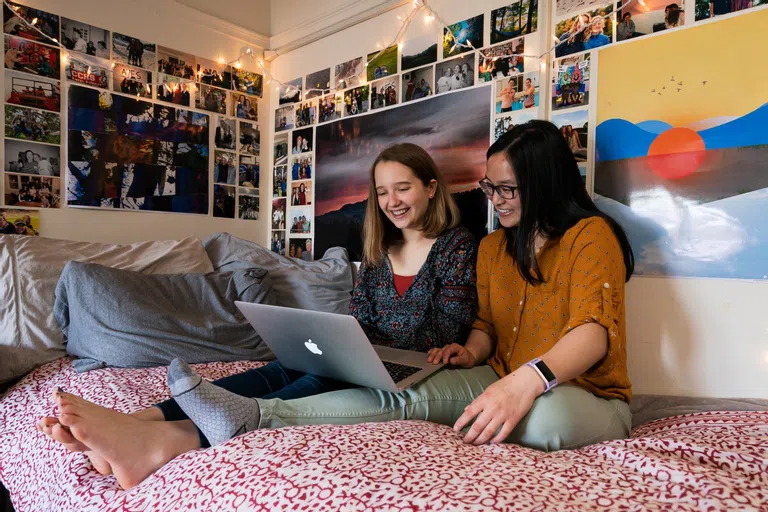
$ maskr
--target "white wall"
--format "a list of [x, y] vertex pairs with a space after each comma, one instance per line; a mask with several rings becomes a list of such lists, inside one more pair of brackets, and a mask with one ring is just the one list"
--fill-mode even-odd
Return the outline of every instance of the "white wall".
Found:
[[[66, 0], [21, 0], [24, 4], [109, 30], [120, 32], [205, 58], [215, 59], [222, 57], [229, 61], [237, 58], [244, 47], [252, 47], [256, 50], [267, 38], [238, 28], [169, 0]], [[223, 219], [197, 215], [73, 208], [40, 209], [41, 235], [46, 237], [99, 242], [128, 243], [144, 240], [176, 239], [191, 235], [203, 237], [216, 232], [226, 231], [243, 238], [264, 243], [268, 234], [267, 218], [272, 194], [263, 192], [260, 207], [261, 213], [259, 221]], [[260, 102], [260, 121], [262, 134], [267, 135], [269, 128], [267, 111], [268, 97]], [[62, 116], [66, 116], [66, 90], [62, 81]], [[255, 63], [243, 67], [258, 71]], [[66, 140], [62, 140], [62, 155], [66, 150]], [[65, 196], [65, 185], [62, 179], [62, 200]], [[4, 90], [4, 82], [0, 82], [0, 89]], [[263, 141], [265, 148], [270, 146]]]

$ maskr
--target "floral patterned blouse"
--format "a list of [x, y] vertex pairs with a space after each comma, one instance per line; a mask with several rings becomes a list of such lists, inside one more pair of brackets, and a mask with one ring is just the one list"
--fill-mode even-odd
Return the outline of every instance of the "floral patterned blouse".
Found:
[[454, 228], [438, 237], [427, 258], [408, 290], [401, 296], [396, 292], [393, 273], [388, 259], [379, 267], [367, 268], [363, 264], [358, 273], [350, 305], [350, 314], [356, 317], [372, 342], [391, 347], [425, 352], [432, 348], [454, 343], [464, 344], [477, 314], [476, 265], [477, 245], [471, 233], [466, 228]]

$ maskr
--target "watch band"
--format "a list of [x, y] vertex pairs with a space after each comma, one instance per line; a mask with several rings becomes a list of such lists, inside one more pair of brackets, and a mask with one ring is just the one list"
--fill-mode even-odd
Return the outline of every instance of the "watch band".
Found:
[[554, 374], [540, 358], [534, 358], [534, 359], [525, 364], [525, 366], [529, 366], [535, 370], [536, 372], [542, 379], [545, 384], [544, 394], [559, 384]]

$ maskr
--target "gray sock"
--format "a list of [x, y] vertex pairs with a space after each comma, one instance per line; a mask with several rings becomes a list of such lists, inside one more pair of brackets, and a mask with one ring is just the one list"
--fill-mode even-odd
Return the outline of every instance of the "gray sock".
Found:
[[258, 428], [260, 417], [258, 404], [256, 400], [238, 395], [221, 388], [203, 379], [197, 374], [182, 360], [174, 359], [168, 369], [167, 381], [173, 396], [178, 405], [204, 434], [212, 446], [219, 444], [244, 433]]

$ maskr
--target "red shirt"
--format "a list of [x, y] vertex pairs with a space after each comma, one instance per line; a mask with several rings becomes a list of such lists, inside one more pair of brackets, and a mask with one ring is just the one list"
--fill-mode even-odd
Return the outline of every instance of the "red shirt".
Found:
[[393, 274], [395, 288], [399, 296], [403, 296], [406, 292], [413, 282], [416, 276], [402, 276]]

